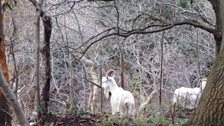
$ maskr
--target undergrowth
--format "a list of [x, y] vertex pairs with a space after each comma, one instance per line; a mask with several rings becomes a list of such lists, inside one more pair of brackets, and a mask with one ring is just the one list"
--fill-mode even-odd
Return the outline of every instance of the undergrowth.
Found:
[[172, 124], [172, 121], [168, 118], [162, 115], [157, 114], [148, 118], [142, 117], [131, 118], [127, 117], [112, 116], [112, 115], [104, 117], [100, 123], [96, 126], [180, 126], [186, 122], [186, 119], [177, 119], [175, 120], [175, 124]]

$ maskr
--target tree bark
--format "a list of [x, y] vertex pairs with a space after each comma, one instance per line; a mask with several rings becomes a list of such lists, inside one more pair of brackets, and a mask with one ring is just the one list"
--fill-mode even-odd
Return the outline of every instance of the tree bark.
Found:
[[[4, 42], [3, 25], [3, 13], [2, 0], [0, 0], [0, 64], [2, 65], [3, 73], [5, 77], [7, 82], [9, 82], [9, 73], [6, 61], [5, 47]], [[7, 104], [7, 102], [4, 96], [1, 91], [0, 89], [0, 125], [5, 125], [10, 126], [11, 124], [11, 116], [9, 115], [10, 113], [9, 108]]]
[[194, 114], [193, 115], [183, 126], [223, 126], [224, 124], [224, 72], [224, 40], [221, 38], [224, 38], [224, 25], [223, 27], [224, 21], [224, 1], [222, 0], [209, 0], [211, 3], [216, 14], [216, 26], [217, 34], [213, 34], [216, 41], [216, 57], [210, 72], [206, 86], [199, 101], [198, 107], [196, 109]]
[[[91, 108], [91, 112], [92, 112], [94, 113], [99, 112], [99, 103], [98, 105], [99, 102], [99, 97], [100, 99], [99, 95], [100, 97], [99, 92], [99, 87], [98, 87], [94, 85], [93, 88], [93, 94]], [[90, 74], [93, 82], [99, 85], [99, 82], [96, 71], [95, 70], [95, 64], [93, 64], [94, 66], [93, 65], [90, 71]]]
[[217, 30], [216, 34], [212, 34], [214, 35], [214, 38], [216, 42], [216, 55], [218, 55], [221, 49], [222, 39], [222, 23], [221, 12], [221, 8], [219, 6], [220, 3], [219, 0], [215, 1], [216, 0], [212, 0], [210, 1], [213, 7], [216, 17], [216, 32]]
[[43, 110], [41, 116], [42, 117], [41, 120], [42, 125], [44, 125], [47, 113], [48, 113], [48, 107], [50, 91], [51, 72], [51, 68], [50, 55], [50, 41], [52, 29], [52, 26], [51, 17], [46, 15], [44, 12], [41, 12], [41, 17], [43, 22], [44, 28], [44, 46], [41, 51], [42, 55], [43, 55], [43, 59], [45, 62], [45, 83], [43, 89], [42, 95], [42, 99], [41, 102], [43, 106]]
[[219, 54], [215, 60], [209, 76], [207, 84], [204, 90], [200, 99], [199, 104], [194, 114], [188, 121], [184, 126], [223, 126], [224, 124], [224, 79], [224, 51], [223, 49], [221, 54], [220, 52]]
[[39, 55], [40, 49], [40, 9], [37, 9], [36, 14], [35, 30], [35, 35], [36, 51], [36, 57], [35, 70], [35, 74], [36, 78], [35, 79], [36, 84], [35, 91], [35, 98], [34, 107], [34, 111], [38, 111], [38, 109], [40, 101], [40, 86], [39, 82], [40, 84], [39, 79], [40, 59], [40, 53]]
[[121, 46], [123, 46], [121, 42], [121, 44], [117, 43], [119, 44], [120, 54], [120, 75], [121, 73], [120, 77], [121, 75], [120, 83], [122, 88], [125, 89], [124, 78], [124, 63], [125, 65], [124, 56], [123, 47]]
[[[0, 64], [0, 86], [4, 95], [5, 97], [6, 95], [6, 98], [10, 106], [11, 106], [14, 113], [18, 121], [21, 126], [29, 126], [29, 124], [19, 104], [16, 98], [16, 97], [10, 89], [6, 81], [2, 72], [2, 68]], [[8, 126], [7, 123], [6, 125]]]
[[96, 63], [95, 65], [94, 61], [91, 60], [86, 58], [87, 57], [82, 57], [81, 61], [85, 62], [86, 64], [90, 65], [90, 68], [89, 73], [91, 77], [93, 83], [97, 85], [93, 85], [93, 90], [90, 95], [89, 100], [90, 108], [91, 112], [96, 113], [97, 111], [98, 113], [100, 109], [99, 109], [100, 107], [98, 103], [100, 102], [100, 96], [99, 92], [100, 94], [100, 90], [99, 86], [100, 88], [99, 79], [97, 75], [96, 67]]

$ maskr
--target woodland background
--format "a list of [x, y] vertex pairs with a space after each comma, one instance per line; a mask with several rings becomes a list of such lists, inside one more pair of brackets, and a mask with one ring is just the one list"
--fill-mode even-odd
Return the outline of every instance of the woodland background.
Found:
[[[86, 112], [101, 114], [110, 112], [109, 101], [101, 93], [101, 89], [93, 84], [100, 84], [101, 78], [109, 68], [120, 68], [123, 72], [124, 78], [123, 82], [124, 88], [130, 91], [134, 94], [136, 101], [136, 110], [141, 110], [139, 117], [156, 119], [153, 123], [169, 124], [170, 120], [166, 117], [169, 114], [173, 91], [179, 87], [194, 87], [198, 86], [201, 78], [207, 77], [213, 61], [215, 57], [215, 45], [213, 35], [206, 31], [188, 24], [198, 24], [207, 25], [213, 27], [215, 23], [215, 15], [211, 5], [207, 0], [187, 1], [189, 0], [118, 0], [106, 2], [98, 0], [94, 1], [80, 0], [43, 0], [42, 9], [46, 15], [51, 16], [52, 28], [50, 43], [50, 58], [51, 72], [49, 108], [49, 112], [54, 115], [66, 116], [67, 115], [82, 115]], [[36, 15], [36, 10], [31, 1], [25, 0], [10, 0], [4, 7], [4, 29], [8, 68], [10, 72], [10, 83], [25, 113], [26, 117], [30, 117], [35, 108], [35, 88], [37, 83], [36, 78], [36, 65], [39, 61], [39, 76], [40, 91], [42, 91], [46, 79], [45, 60], [41, 54], [39, 60], [36, 57], [35, 27]], [[44, 27], [41, 21], [40, 28], [40, 51], [44, 46]], [[122, 73], [117, 72], [117, 82], [121, 81], [120, 77]], [[160, 103], [160, 86], [162, 91], [161, 94], [162, 103]], [[179, 115], [187, 120], [188, 115]], [[162, 112], [162, 116], [156, 116], [158, 112]]]

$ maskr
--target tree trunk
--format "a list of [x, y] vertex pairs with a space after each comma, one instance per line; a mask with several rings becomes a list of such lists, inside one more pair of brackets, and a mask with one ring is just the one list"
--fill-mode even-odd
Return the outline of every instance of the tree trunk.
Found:
[[42, 96], [43, 94], [41, 102], [43, 106], [43, 108], [41, 116], [42, 117], [41, 120], [42, 125], [44, 125], [47, 113], [48, 113], [48, 107], [50, 91], [50, 86], [51, 74], [51, 70], [50, 53], [50, 39], [51, 35], [52, 27], [51, 17], [46, 15], [44, 12], [41, 12], [41, 17], [43, 22], [44, 28], [44, 46], [41, 52], [43, 56], [43, 60], [45, 61], [45, 83], [43, 89]]
[[94, 61], [91, 60], [86, 58], [87, 57], [82, 57], [81, 61], [82, 60], [83, 61], [91, 67], [89, 71], [90, 71], [89, 73], [91, 77], [93, 83], [97, 84], [98, 86], [94, 85], [93, 86], [93, 90], [90, 96], [89, 100], [91, 112], [96, 113], [97, 111], [98, 113], [100, 109], [98, 108], [100, 107], [98, 103], [100, 103], [100, 93], [99, 95], [100, 91], [98, 85], [99, 87], [100, 86], [99, 82], [99, 78], [97, 77], [96, 64], [95, 65]]
[[40, 71], [40, 23], [41, 9], [43, 2], [43, 0], [39, 0], [39, 2], [38, 2], [35, 0], [31, 0], [29, 1], [33, 3], [32, 4], [36, 7], [36, 14], [35, 31], [35, 35], [36, 51], [36, 61], [35, 66], [36, 70], [35, 72], [36, 80], [35, 95], [34, 108], [34, 112], [35, 110], [38, 114], [38, 116], [37, 120], [41, 119], [40, 118], [40, 113], [39, 109], [40, 101], [40, 74], [39, 75]]
[[188, 121], [184, 126], [223, 126], [224, 124], [224, 79], [224, 51], [223, 49], [221, 54], [220, 52], [219, 54], [215, 60], [209, 76], [207, 84], [204, 90], [200, 99], [199, 104], [194, 114]]
[[[91, 108], [91, 112], [95, 113], [98, 112], [99, 112], [99, 104], [98, 103], [100, 102], [99, 99], [100, 98], [99, 95], [100, 97], [99, 92], [99, 87], [98, 87], [94, 85], [93, 88], [93, 94]], [[93, 65], [90, 71], [90, 74], [93, 82], [97, 84], [99, 84], [99, 82], [96, 71], [95, 70], [94, 66]]]
[[214, 38], [216, 42], [216, 56], [218, 55], [221, 49], [222, 39], [222, 21], [221, 12], [221, 8], [219, 6], [220, 2], [219, 0], [215, 1], [217, 0], [210, 0], [211, 3], [213, 7], [216, 17], [216, 28], [217, 32], [218, 33], [214, 34]]
[[[2, 65], [3, 73], [6, 79], [6, 81], [10, 82], [9, 81], [9, 74], [7, 65], [6, 60], [5, 47], [4, 42], [3, 25], [3, 15], [2, 0], [0, 0], [0, 64]], [[10, 126], [11, 124], [11, 116], [9, 115], [10, 111], [9, 113], [9, 108], [7, 104], [7, 102], [1, 91], [0, 92], [0, 125], [5, 125]]]
[[125, 89], [124, 82], [124, 63], [125, 65], [124, 57], [123, 46], [121, 42], [121, 44], [117, 43], [119, 44], [120, 56], [120, 75], [121, 73], [120, 78], [121, 76], [120, 80], [120, 84], [123, 89]]
[[[5, 97], [6, 95], [6, 98], [14, 113], [14, 114], [18, 121], [21, 126], [29, 126], [29, 124], [19, 104], [16, 98], [15, 94], [13, 94], [13, 93], [9, 86], [8, 85], [2, 72], [2, 68], [0, 64], [0, 86], [4, 95]], [[7, 126], [9, 125], [7, 124], [6, 124]]]
[[124, 82], [124, 62], [125, 64], [124, 59], [124, 55], [122, 50], [121, 53], [120, 64], [121, 76], [121, 80], [120, 84], [121, 82], [121, 86], [124, 90], [125, 89]]
[[193, 115], [187, 122], [184, 126], [223, 126], [224, 124], [224, 72], [224, 40], [221, 38], [224, 38], [224, 25], [223, 27], [224, 21], [224, 1], [222, 0], [209, 0], [211, 3], [216, 14], [216, 27], [217, 33], [213, 35], [216, 41], [216, 58], [213, 64], [213, 66], [209, 75], [208, 80], [208, 81], [200, 99], [199, 104], [195, 111]]
[[40, 59], [40, 53], [39, 55], [40, 49], [40, 10], [37, 9], [36, 15], [35, 30], [35, 35], [36, 51], [36, 56], [35, 71], [35, 80], [36, 84], [35, 89], [35, 96], [34, 107], [34, 111], [38, 111], [38, 108], [40, 100], [40, 88], [39, 79]]

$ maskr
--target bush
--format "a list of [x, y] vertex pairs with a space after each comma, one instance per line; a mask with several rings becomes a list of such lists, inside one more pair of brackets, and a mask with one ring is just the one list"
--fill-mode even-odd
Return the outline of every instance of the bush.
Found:
[[102, 122], [97, 125], [100, 126], [148, 126], [147, 120], [141, 118], [137, 118], [133, 119], [128, 117], [123, 117], [113, 116], [109, 116], [105, 118], [101, 121]]

